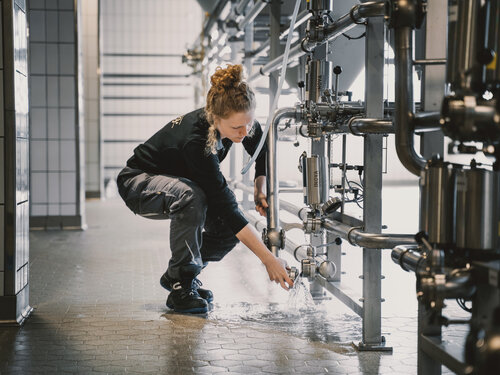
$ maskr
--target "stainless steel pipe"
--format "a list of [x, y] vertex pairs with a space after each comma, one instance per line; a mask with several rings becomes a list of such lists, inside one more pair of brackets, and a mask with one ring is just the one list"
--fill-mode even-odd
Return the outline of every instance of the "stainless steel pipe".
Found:
[[418, 247], [417, 245], [403, 246], [399, 245], [401, 246], [397, 246], [392, 250], [391, 255], [392, 260], [397, 264], [399, 264], [403, 270], [416, 272], [420, 266], [424, 258], [421, 254], [417, 251]]
[[[352, 117], [349, 121], [338, 129], [341, 132], [349, 133], [360, 136], [367, 134], [391, 134], [395, 132], [393, 121], [391, 118], [383, 119], [379, 119], [359, 117]], [[441, 128], [439, 124], [440, 114], [439, 112], [424, 112], [415, 114], [414, 125], [414, 129], [415, 133], [420, 133], [440, 130]]]
[[[267, 197], [269, 206], [268, 221], [268, 234], [272, 235], [280, 232], [281, 229], [279, 223], [279, 182], [277, 170], [277, 152], [278, 130], [278, 125], [281, 120], [285, 118], [294, 118], [296, 115], [296, 109], [293, 107], [286, 107], [277, 110], [274, 115], [269, 130], [267, 142], [267, 163], [268, 185]], [[270, 248], [273, 254], [278, 255], [279, 249], [279, 245], [271, 244]]]
[[403, 166], [415, 175], [419, 176], [421, 171], [425, 166], [426, 160], [416, 152], [414, 145], [413, 122], [414, 117], [413, 86], [412, 43], [412, 28], [409, 26], [395, 28], [395, 137], [397, 154]]
[[391, 249], [399, 245], [409, 245], [416, 244], [413, 234], [401, 234], [367, 233], [363, 232], [361, 228], [353, 227], [338, 221], [329, 219], [325, 219], [322, 225], [326, 230], [346, 240], [351, 244], [357, 246], [374, 249]]

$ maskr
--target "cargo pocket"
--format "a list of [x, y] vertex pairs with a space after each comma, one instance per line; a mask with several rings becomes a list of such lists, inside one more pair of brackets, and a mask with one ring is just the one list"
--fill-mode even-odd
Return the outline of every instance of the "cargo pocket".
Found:
[[139, 209], [137, 213], [141, 216], [152, 219], [168, 219], [170, 212], [170, 205], [174, 202], [176, 198], [174, 195], [161, 191], [144, 191], [140, 193], [139, 205]]

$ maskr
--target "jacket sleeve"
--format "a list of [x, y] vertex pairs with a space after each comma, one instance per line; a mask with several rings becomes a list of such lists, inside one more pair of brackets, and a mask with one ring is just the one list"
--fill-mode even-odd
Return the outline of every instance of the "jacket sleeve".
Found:
[[201, 139], [195, 139], [186, 143], [183, 149], [183, 157], [189, 169], [189, 175], [191, 180], [199, 185], [199, 186], [206, 194], [208, 205], [216, 208], [217, 211], [234, 233], [237, 234], [248, 222], [238, 209], [238, 205], [234, 194], [228, 186], [226, 181], [220, 170], [219, 162], [215, 154], [211, 154], [207, 155], [205, 151], [205, 142]]
[[[243, 142], [242, 142], [245, 149], [249, 154], [253, 156], [255, 152], [263, 134], [260, 124], [256, 121], [255, 121], [252, 128], [249, 133], [251, 134], [244, 138]], [[266, 176], [266, 164], [267, 144], [267, 140], [266, 140], [255, 162], [255, 178], [259, 176]]]

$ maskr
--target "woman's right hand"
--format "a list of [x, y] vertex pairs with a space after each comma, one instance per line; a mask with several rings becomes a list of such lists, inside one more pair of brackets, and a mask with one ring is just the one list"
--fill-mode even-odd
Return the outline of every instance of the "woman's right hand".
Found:
[[268, 258], [268, 259], [264, 264], [268, 273], [270, 280], [280, 284], [282, 288], [288, 291], [293, 286], [293, 282], [288, 275], [286, 269], [287, 265], [286, 261], [277, 257], [273, 256]]

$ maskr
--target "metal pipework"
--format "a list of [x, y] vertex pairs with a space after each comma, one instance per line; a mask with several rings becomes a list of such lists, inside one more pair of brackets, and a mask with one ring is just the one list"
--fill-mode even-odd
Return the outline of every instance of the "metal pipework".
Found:
[[434, 245], [445, 246], [452, 246], [455, 242], [455, 188], [456, 168], [450, 164], [445, 162], [441, 159], [432, 159], [426, 166], [421, 175], [421, 196], [420, 205], [421, 219], [420, 228], [429, 234], [429, 242]]
[[419, 176], [421, 171], [425, 166], [426, 160], [416, 152], [414, 145], [413, 125], [414, 113], [413, 90], [412, 39], [412, 29], [409, 25], [395, 28], [395, 130], [395, 137], [397, 154], [402, 164], [412, 173]]
[[497, 1], [489, 1], [487, 5], [489, 17], [488, 22], [488, 29], [486, 39], [486, 48], [496, 54], [496, 59], [489, 63], [486, 67], [486, 82], [488, 88], [498, 87], [500, 84], [500, 60], [498, 56], [500, 53], [500, 3]]
[[403, 246], [401, 245], [394, 248], [391, 253], [391, 258], [395, 263], [400, 265], [402, 269], [408, 272], [412, 271], [417, 272], [421, 268], [423, 260], [425, 259], [420, 252], [418, 245]]
[[[268, 190], [267, 195], [269, 207], [268, 218], [268, 234], [269, 238], [278, 239], [282, 237], [275, 234], [281, 232], [279, 217], [279, 182], [277, 170], [277, 152], [278, 130], [278, 125], [281, 120], [287, 118], [296, 118], [297, 112], [293, 106], [279, 109], [275, 112], [269, 129], [267, 147], [268, 154], [267, 161], [268, 185]], [[277, 241], [269, 241], [269, 248], [274, 255], [278, 255], [280, 247], [281, 249], [285, 245]]]
[[[327, 42], [335, 39], [339, 36], [357, 25], [365, 22], [367, 17], [377, 17], [385, 15], [385, 1], [378, 2], [368, 2], [355, 5], [350, 12], [344, 15], [334, 22], [323, 29], [321, 33], [309, 36], [305, 38], [300, 42], [296, 44], [290, 49], [289, 56], [289, 61], [311, 52], [317, 47]], [[256, 79], [261, 75], [265, 75], [280, 68], [283, 58], [282, 54], [261, 67], [259, 72], [255, 73], [249, 77], [249, 81]]]
[[452, 0], [449, 6], [450, 12], [449, 18], [448, 49], [447, 82], [451, 84], [452, 90], [459, 90], [472, 91], [473, 82], [481, 79], [477, 74], [481, 72], [480, 66], [477, 60], [479, 46], [478, 43], [478, 37], [479, 27], [478, 20], [481, 4], [481, 0]]
[[351, 245], [373, 249], [391, 249], [399, 245], [414, 245], [416, 242], [413, 234], [394, 234], [372, 233], [367, 233], [362, 231], [361, 228], [350, 226], [335, 220], [328, 219], [324, 219], [323, 226], [326, 230], [348, 241]]
[[[389, 118], [385, 119], [380, 119], [357, 117], [351, 117], [345, 125], [339, 128], [340, 131], [360, 136], [367, 134], [391, 134], [395, 132], [394, 128], [393, 119]], [[414, 120], [415, 134], [434, 131], [442, 129], [439, 124], [440, 116], [440, 112], [422, 112], [416, 114]]]
[[500, 172], [481, 169], [473, 166], [470, 170], [458, 170], [456, 180], [456, 227], [457, 247], [462, 249], [490, 251], [498, 249], [500, 245]]

